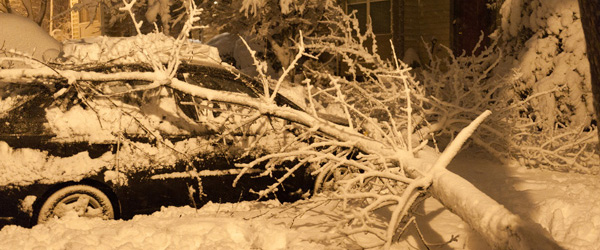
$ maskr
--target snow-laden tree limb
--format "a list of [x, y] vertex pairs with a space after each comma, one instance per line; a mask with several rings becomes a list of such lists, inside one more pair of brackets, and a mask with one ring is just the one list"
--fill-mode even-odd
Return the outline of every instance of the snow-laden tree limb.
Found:
[[[274, 105], [266, 105], [260, 101], [252, 101], [253, 98], [233, 100], [230, 95], [219, 94], [218, 91], [211, 91], [179, 81], [172, 81], [171, 87], [199, 97], [217, 101], [230, 102], [254, 108], [261, 111], [261, 113], [278, 117], [314, 128], [340, 141], [352, 142], [354, 146], [364, 152], [390, 157], [409, 172], [416, 176], [429, 172], [430, 176], [419, 182], [412, 182], [407, 189], [424, 188], [429, 187], [429, 192], [443, 204], [457, 214], [476, 230], [496, 249], [544, 249], [561, 249], [541, 226], [530, 221], [524, 220], [512, 213], [480, 191], [467, 181], [445, 169], [445, 167], [453, 156], [438, 158], [433, 169], [412, 156], [406, 151], [395, 151], [378, 141], [373, 140], [341, 126], [322, 121], [301, 111]], [[490, 113], [485, 113], [475, 121], [473, 126], [468, 127], [465, 136], [456, 137], [457, 146], [449, 147], [448, 152], [453, 155], [457, 152], [457, 148], [465, 141], [475, 128]], [[416, 195], [403, 196], [402, 200], [416, 200]], [[398, 222], [398, 214], [394, 214], [391, 224]], [[387, 237], [392, 237], [394, 232], [389, 229]], [[427, 182], [430, 177], [431, 186]], [[408, 201], [403, 204], [413, 204]], [[406, 211], [406, 207], [401, 211]], [[409, 194], [413, 192], [405, 192]]]

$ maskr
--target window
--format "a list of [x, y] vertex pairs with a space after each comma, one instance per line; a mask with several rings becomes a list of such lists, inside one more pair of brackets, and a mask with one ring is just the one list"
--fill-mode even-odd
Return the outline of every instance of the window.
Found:
[[82, 22], [89, 22], [91, 17], [87, 9], [85, 8], [81, 8], [79, 11], [79, 21]]
[[356, 16], [359, 21], [359, 26], [362, 32], [366, 31], [368, 17], [370, 17], [372, 22], [373, 31], [376, 35], [383, 34], [391, 34], [391, 5], [390, 0], [348, 0], [347, 8], [347, 12], [350, 13], [356, 10]]

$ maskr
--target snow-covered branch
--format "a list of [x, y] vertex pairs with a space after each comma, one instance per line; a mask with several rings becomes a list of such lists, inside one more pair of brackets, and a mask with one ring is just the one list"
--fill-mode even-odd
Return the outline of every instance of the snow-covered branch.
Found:
[[133, 12], [132, 7], [136, 4], [137, 0], [132, 0], [129, 2], [128, 2], [125, 0], [123, 0], [124, 6], [118, 9], [121, 11], [124, 11], [128, 12], [134, 24], [134, 26], [137, 32], [137, 34], [142, 34], [142, 31], [141, 33], [140, 29], [143, 23], [143, 21], [136, 21], [135, 15]]

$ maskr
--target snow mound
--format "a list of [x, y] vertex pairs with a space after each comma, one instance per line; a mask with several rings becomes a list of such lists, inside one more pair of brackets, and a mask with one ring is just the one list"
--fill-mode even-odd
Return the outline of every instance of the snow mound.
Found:
[[[161, 33], [153, 33], [145, 35], [139, 35], [132, 37], [108, 37], [104, 36], [74, 40], [65, 41], [63, 47], [64, 52], [63, 56], [67, 63], [77, 64], [88, 63], [103, 63], [130, 64], [142, 62], [151, 62], [156, 59], [162, 63], [166, 63], [170, 60], [178, 45], [177, 40]], [[184, 40], [181, 49], [179, 57], [186, 61], [197, 63], [202, 63], [217, 64], [221, 62], [217, 48], [207, 45]]]
[[555, 192], [561, 193], [561, 196], [545, 199], [537, 204], [538, 209], [533, 215], [534, 219], [547, 228], [555, 239], [568, 249], [600, 249], [598, 242], [600, 242], [600, 200], [596, 194], [600, 184], [592, 178], [583, 176], [571, 175], [567, 183], [562, 183]]
[[[12, 50], [30, 55], [35, 59], [42, 61], [48, 61], [57, 57], [61, 50], [61, 44], [49, 35], [40, 27], [36, 23], [29, 19], [21, 16], [12, 14], [0, 13], [0, 47], [4, 50], [8, 51]], [[7, 66], [2, 62], [0, 61], [0, 66]]]
[[247, 219], [231, 216], [227, 213], [212, 214], [208, 217], [206, 212], [188, 207], [170, 207], [151, 215], [139, 215], [128, 221], [108, 221], [97, 219], [78, 218], [74, 215], [58, 220], [52, 220], [46, 224], [38, 225], [30, 229], [14, 226], [7, 226], [0, 233], [1, 249], [132, 249], [261, 249], [268, 250], [291, 249], [329, 249], [324, 245], [308, 240], [298, 231], [279, 224], [262, 219]]

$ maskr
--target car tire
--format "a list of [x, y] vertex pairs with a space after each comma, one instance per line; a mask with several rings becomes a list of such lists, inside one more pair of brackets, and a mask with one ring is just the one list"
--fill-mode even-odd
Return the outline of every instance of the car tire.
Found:
[[37, 224], [45, 223], [52, 218], [61, 218], [71, 211], [74, 211], [78, 216], [83, 217], [110, 219], [115, 219], [115, 214], [114, 207], [109, 197], [102, 191], [94, 187], [86, 185], [71, 185], [58, 190], [49, 196], [44, 202], [37, 214]]

